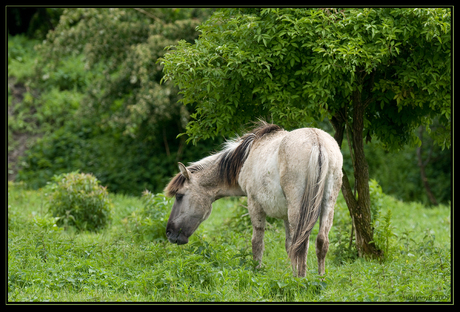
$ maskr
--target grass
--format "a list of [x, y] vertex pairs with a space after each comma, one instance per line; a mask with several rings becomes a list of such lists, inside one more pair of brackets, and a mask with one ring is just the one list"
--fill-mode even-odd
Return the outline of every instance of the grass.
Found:
[[190, 238], [190, 244], [179, 246], [160, 240], [135, 239], [133, 228], [127, 223], [131, 215], [141, 210], [144, 204], [141, 198], [110, 194], [115, 209], [112, 224], [98, 233], [67, 231], [55, 226], [56, 222], [47, 211], [45, 190], [28, 190], [21, 184], [8, 183], [8, 302], [124, 302], [128, 301], [153, 302], [276, 302], [280, 301], [315, 302], [413, 302], [418, 301], [451, 302], [451, 220], [449, 207], [425, 208], [422, 204], [400, 202], [386, 195], [382, 197], [382, 217], [388, 209], [392, 211], [391, 220], [385, 225], [390, 231], [387, 257], [382, 261], [355, 258], [353, 249], [348, 250], [349, 216], [342, 197], [337, 201], [334, 225], [329, 236], [331, 242], [326, 261], [326, 274], [323, 279], [318, 276], [314, 242], [318, 226], [313, 230], [308, 256], [308, 272], [306, 278], [293, 278], [284, 246], [284, 229], [281, 221], [269, 218], [265, 238], [264, 266], [257, 271], [252, 260], [250, 239], [252, 230], [240, 200], [222, 199], [216, 202], [211, 215]]

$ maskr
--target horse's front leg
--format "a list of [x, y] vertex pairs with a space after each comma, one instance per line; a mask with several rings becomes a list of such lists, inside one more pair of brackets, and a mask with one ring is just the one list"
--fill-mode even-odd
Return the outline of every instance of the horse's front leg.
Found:
[[264, 234], [266, 218], [266, 215], [261, 206], [256, 202], [248, 198], [248, 209], [250, 216], [253, 229], [252, 242], [252, 247], [253, 259], [259, 263], [257, 269], [261, 267], [262, 258], [264, 249]]

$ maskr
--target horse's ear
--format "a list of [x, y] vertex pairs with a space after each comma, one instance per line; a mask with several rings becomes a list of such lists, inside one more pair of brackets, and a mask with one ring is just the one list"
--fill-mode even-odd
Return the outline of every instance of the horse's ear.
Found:
[[181, 172], [181, 173], [188, 181], [190, 178], [191, 174], [189, 170], [185, 167], [185, 165], [180, 162], [178, 162], [179, 168]]

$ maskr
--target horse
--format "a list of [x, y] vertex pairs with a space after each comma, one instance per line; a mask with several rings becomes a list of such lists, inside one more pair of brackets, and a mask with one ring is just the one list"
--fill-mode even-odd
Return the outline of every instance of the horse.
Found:
[[169, 242], [176, 244], [186, 244], [189, 238], [203, 221], [209, 217], [215, 200], [228, 196], [247, 196], [248, 210], [253, 230], [251, 242], [253, 257], [261, 268], [264, 247], [264, 233], [266, 216], [284, 220], [285, 232], [285, 248], [291, 263], [294, 276], [305, 277], [308, 246], [310, 234], [319, 217], [319, 230], [316, 240], [316, 249], [319, 276], [325, 274], [325, 260], [329, 243], [328, 234], [332, 226], [335, 204], [342, 182], [342, 171], [343, 157], [336, 140], [323, 130], [315, 128], [301, 128], [288, 132], [277, 125], [260, 121], [255, 128], [242, 136], [226, 142], [222, 150], [187, 166], [179, 162], [179, 173], [173, 177], [164, 190], [167, 197], [176, 197], [166, 227], [166, 235]]

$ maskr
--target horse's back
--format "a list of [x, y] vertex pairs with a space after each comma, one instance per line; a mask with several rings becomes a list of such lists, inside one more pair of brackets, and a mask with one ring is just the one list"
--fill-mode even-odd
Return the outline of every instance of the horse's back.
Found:
[[318, 157], [320, 150], [323, 155], [323, 159], [328, 163], [323, 165], [328, 171], [326, 176], [335, 175], [340, 175], [343, 161], [343, 158], [335, 139], [326, 132], [320, 129], [312, 128], [302, 128], [291, 131], [287, 134], [280, 143], [279, 152], [279, 161], [280, 183], [287, 200], [294, 206], [299, 206], [303, 196], [309, 175], [310, 166], [316, 162], [310, 157]]
[[239, 178], [239, 183], [244, 192], [262, 205], [269, 216], [279, 218], [287, 218], [287, 208], [286, 195], [300, 200], [305, 188], [310, 157], [313, 149], [318, 145], [327, 154], [328, 168], [332, 170], [341, 170], [342, 164], [342, 155], [334, 138], [322, 130], [314, 128], [301, 128], [290, 132], [284, 131], [279, 131], [265, 136], [252, 147], [247, 159], [241, 170]]
[[309, 157], [313, 148], [316, 146], [320, 147], [322, 151], [326, 153], [330, 167], [335, 168], [342, 168], [343, 158], [339, 147], [335, 139], [329, 134], [321, 129], [313, 128], [301, 128], [289, 132], [283, 139], [280, 146], [280, 152], [284, 154], [284, 161], [288, 162], [293, 166], [305, 166], [309, 161]]

